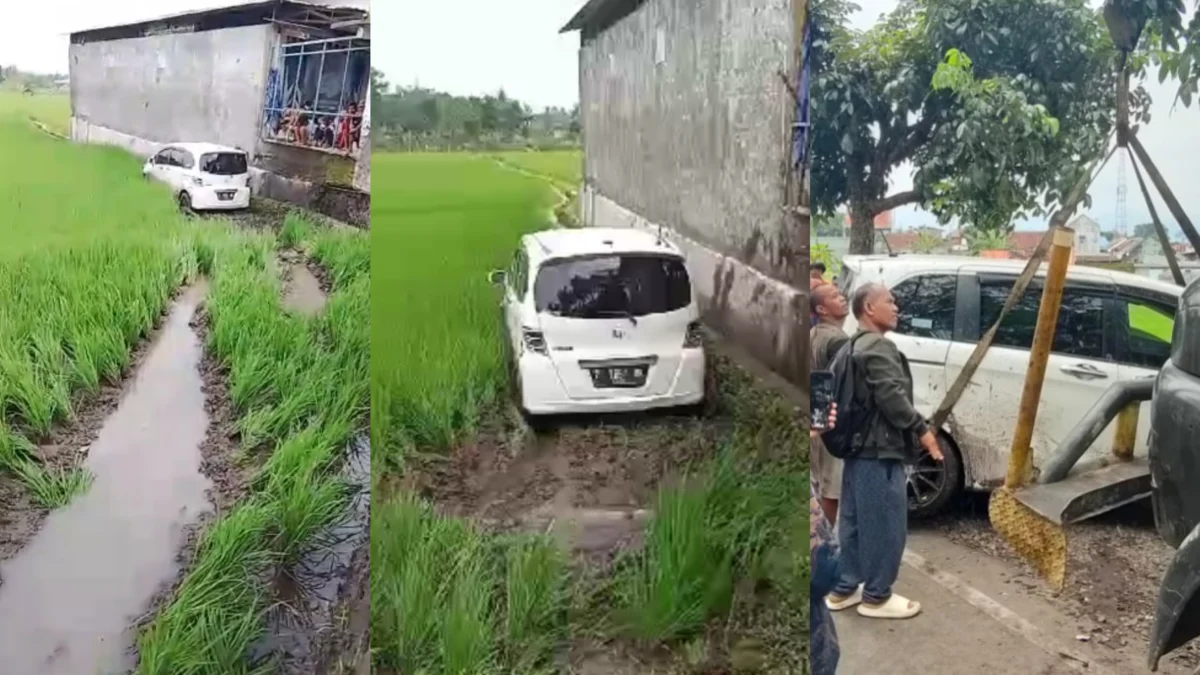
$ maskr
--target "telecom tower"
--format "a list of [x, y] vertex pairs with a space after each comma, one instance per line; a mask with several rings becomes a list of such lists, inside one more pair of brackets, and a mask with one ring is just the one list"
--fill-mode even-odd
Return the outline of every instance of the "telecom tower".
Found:
[[1122, 238], [1126, 236], [1127, 219], [1126, 208], [1126, 196], [1127, 192], [1126, 179], [1126, 153], [1122, 152], [1118, 154], [1118, 166], [1116, 200], [1116, 208], [1114, 229], [1118, 238]]

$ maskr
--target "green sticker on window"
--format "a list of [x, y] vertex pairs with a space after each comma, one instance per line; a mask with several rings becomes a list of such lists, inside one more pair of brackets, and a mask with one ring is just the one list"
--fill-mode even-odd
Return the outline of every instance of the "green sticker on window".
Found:
[[1134, 304], [1129, 304], [1129, 326], [1131, 331], [1142, 334], [1167, 343], [1171, 343], [1174, 318], [1154, 309]]

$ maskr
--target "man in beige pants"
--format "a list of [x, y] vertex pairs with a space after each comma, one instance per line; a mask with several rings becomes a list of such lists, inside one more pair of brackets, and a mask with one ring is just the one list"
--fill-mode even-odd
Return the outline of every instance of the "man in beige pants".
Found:
[[[810, 332], [811, 370], [828, 370], [836, 353], [849, 339], [842, 327], [849, 312], [847, 301], [834, 284], [823, 284], [811, 290], [811, 304], [816, 323]], [[842, 483], [842, 460], [832, 457], [818, 436], [812, 439], [810, 446], [810, 463], [822, 509], [830, 523], [836, 523]]]

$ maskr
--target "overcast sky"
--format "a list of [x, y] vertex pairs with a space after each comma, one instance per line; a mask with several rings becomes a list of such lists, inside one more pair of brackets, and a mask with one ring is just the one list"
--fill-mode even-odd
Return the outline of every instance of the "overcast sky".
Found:
[[558, 34], [559, 30], [583, 4], [585, 0], [520, 0], [516, 2], [498, 2], [494, 0], [373, 0], [372, 66], [383, 71], [392, 83], [408, 85], [416, 83], [456, 94], [479, 94], [504, 89], [506, 93], [539, 109], [550, 105], [569, 107], [578, 101], [578, 33]]
[[[1151, 123], [1138, 132], [1140, 140], [1194, 223], [1200, 220], [1200, 192], [1192, 189], [1193, 176], [1200, 175], [1200, 109], [1195, 101], [1192, 108], [1178, 107], [1172, 112], [1176, 84], [1169, 80], [1160, 85], [1154, 75], [1144, 84], [1152, 98]], [[1095, 181], [1090, 192], [1093, 201], [1092, 208], [1084, 212], [1106, 229], [1114, 225], [1117, 213], [1118, 157], [1114, 156]], [[1150, 220], [1131, 164], [1126, 159], [1126, 223], [1130, 231], [1136, 225]], [[869, 28], [880, 15], [898, 6], [897, 0], [855, 0], [863, 8], [854, 19], [858, 28]], [[895, 224], [904, 228], [937, 223], [931, 214], [908, 207], [896, 212]], [[892, 192], [911, 188], [912, 170], [908, 167], [893, 174]], [[1149, 182], [1148, 187], [1155, 199], [1157, 213], [1167, 227], [1177, 231], [1173, 219]], [[1022, 223], [1018, 227], [1022, 229], [1044, 229], [1044, 219], [1033, 223]]]

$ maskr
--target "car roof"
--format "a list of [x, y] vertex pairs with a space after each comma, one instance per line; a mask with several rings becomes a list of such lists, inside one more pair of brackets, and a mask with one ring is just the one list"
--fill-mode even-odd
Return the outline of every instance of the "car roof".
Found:
[[203, 142], [176, 142], [164, 145], [164, 147], [170, 147], [184, 149], [196, 155], [222, 152], [248, 154], [243, 150], [228, 146], [218, 144]]
[[523, 239], [532, 257], [542, 260], [557, 258], [567, 258], [609, 253], [626, 254], [646, 253], [682, 256], [678, 248], [666, 239], [646, 230], [635, 228], [585, 228], [558, 228], [527, 234]]
[[[1025, 268], [1026, 260], [980, 258], [971, 256], [925, 255], [911, 255], [893, 256], [875, 254], [871, 255], [848, 255], [843, 257], [843, 263], [859, 269], [869, 266], [886, 266], [909, 267], [923, 271], [956, 271], [965, 267], [975, 271], [994, 272], [1017, 275]], [[1077, 280], [1109, 281], [1126, 286], [1133, 286], [1177, 296], [1181, 294], [1182, 288], [1174, 284], [1118, 270], [1074, 264], [1068, 268], [1068, 277]], [[1039, 273], [1044, 275], [1046, 263], [1042, 263]]]

